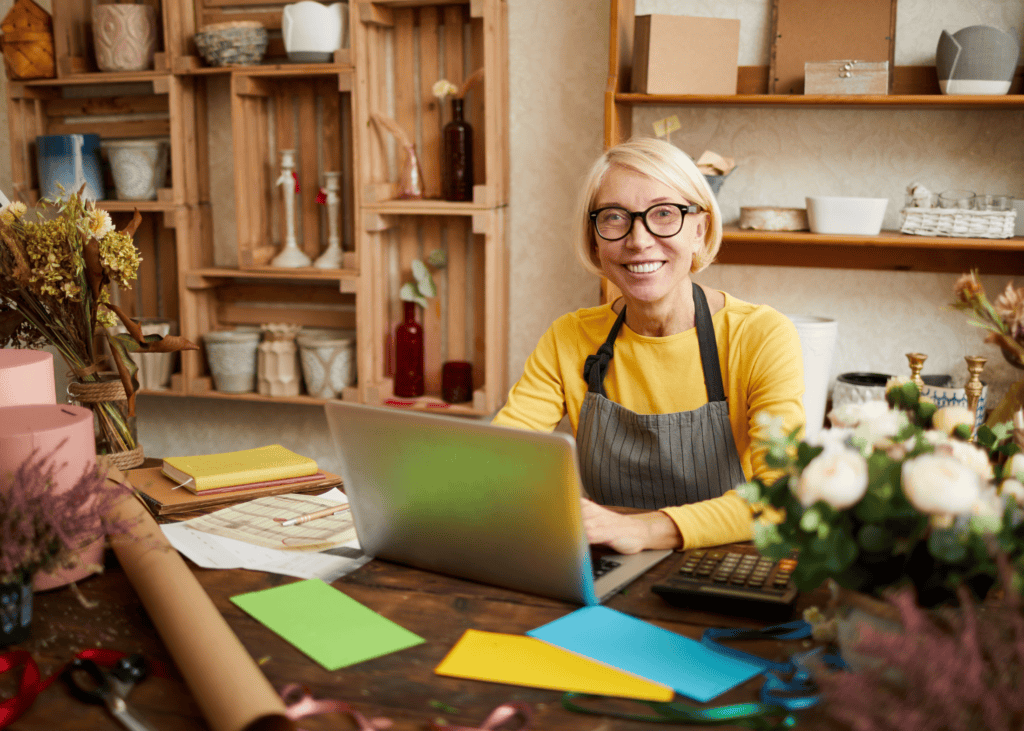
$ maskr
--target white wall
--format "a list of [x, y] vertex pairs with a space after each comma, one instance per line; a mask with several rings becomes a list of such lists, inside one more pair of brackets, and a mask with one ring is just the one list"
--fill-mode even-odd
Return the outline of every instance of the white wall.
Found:
[[[904, 187], [914, 179], [938, 190], [954, 187], [1024, 195], [1022, 111], [755, 110], [642, 107], [634, 112], [634, 132], [649, 134], [653, 119], [678, 113], [684, 128], [672, 140], [694, 156], [707, 149], [737, 158], [738, 166], [719, 196], [727, 220], [737, 218], [740, 205], [802, 206], [804, 195], [838, 193], [882, 195], [891, 199], [885, 226], [894, 229]], [[571, 208], [577, 182], [601, 149], [608, 42], [609, 0], [508, 0], [509, 18], [511, 149], [509, 374], [514, 380], [543, 330], [558, 314], [598, 302], [598, 281], [578, 267], [570, 250], [565, 216]], [[981, 333], [946, 307], [957, 275], [712, 265], [699, 279], [749, 301], [768, 303], [789, 314], [809, 314], [837, 318], [840, 336], [832, 372], [875, 371], [908, 374], [904, 353], [918, 351], [929, 355], [925, 373], [949, 373], [960, 383], [967, 377], [963, 355], [986, 354], [990, 398], [996, 398], [1020, 375], [1004, 363], [996, 347], [983, 345]], [[154, 456], [226, 450], [279, 442], [317, 458], [326, 469], [337, 470], [321, 408], [146, 396], [139, 398], [139, 434], [147, 453]], [[898, 7], [896, 64], [932, 64], [939, 31], [984, 22], [1020, 32], [1024, 10], [1017, 0], [900, 0]], [[741, 65], [767, 65], [769, 0], [638, 0], [637, 12], [732, 17], [741, 19]], [[0, 139], [0, 188], [11, 182], [7, 135]], [[1008, 277], [990, 275], [982, 280], [993, 297], [1005, 286]], [[231, 184], [216, 180], [214, 190], [229, 194]], [[5, 14], [12, 0], [0, 0], [0, 14]]]

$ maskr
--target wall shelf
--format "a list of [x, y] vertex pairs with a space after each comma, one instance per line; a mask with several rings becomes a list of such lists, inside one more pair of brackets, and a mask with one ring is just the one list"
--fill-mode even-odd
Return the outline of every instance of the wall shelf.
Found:
[[[901, 109], [1009, 111], [1024, 109], [1020, 68], [1008, 95], [941, 95], [934, 66], [898, 66], [894, 68], [890, 95], [768, 95], [768, 66], [739, 66], [736, 95], [650, 95], [630, 92], [635, 10], [635, 0], [611, 0], [608, 83], [604, 95], [604, 140], [606, 148], [630, 138], [634, 107], [665, 106], [797, 109], [848, 109], [879, 113]], [[998, 239], [979, 239], [924, 237], [887, 231], [875, 237], [818, 235], [805, 232], [771, 232], [744, 230], [725, 225], [723, 239], [726, 244], [715, 261], [732, 264], [961, 273], [975, 267], [983, 273], [1024, 274], [1024, 238]]]

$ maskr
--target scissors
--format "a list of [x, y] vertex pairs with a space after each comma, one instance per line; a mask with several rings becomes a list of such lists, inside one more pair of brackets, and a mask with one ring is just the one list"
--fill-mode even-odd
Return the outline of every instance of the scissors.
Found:
[[78, 658], [71, 661], [61, 674], [61, 678], [75, 698], [93, 705], [105, 705], [110, 713], [129, 731], [157, 731], [154, 727], [145, 720], [127, 704], [125, 699], [134, 686], [148, 675], [148, 667], [142, 655], [134, 654], [119, 660], [112, 669], [108, 670], [91, 660]]

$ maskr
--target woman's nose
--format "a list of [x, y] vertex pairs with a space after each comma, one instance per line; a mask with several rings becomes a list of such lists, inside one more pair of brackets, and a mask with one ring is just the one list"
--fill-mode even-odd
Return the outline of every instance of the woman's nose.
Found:
[[645, 248], [653, 243], [654, 238], [647, 228], [643, 220], [640, 216], [635, 216], [632, 222], [632, 226], [629, 234], [626, 238], [626, 245], [635, 248]]

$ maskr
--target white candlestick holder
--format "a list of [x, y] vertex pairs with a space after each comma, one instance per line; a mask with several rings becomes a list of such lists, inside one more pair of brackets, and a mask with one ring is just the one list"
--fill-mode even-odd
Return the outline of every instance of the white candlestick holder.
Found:
[[328, 246], [317, 259], [313, 266], [322, 269], [337, 269], [342, 267], [342, 253], [338, 222], [340, 205], [340, 172], [324, 172], [328, 229]]
[[281, 160], [281, 174], [276, 182], [276, 186], [282, 186], [285, 212], [285, 224], [286, 232], [284, 249], [271, 261], [271, 266], [290, 268], [308, 267], [312, 263], [310, 257], [299, 249], [295, 234], [295, 180], [294, 176], [295, 162], [295, 150], [280, 150]]

